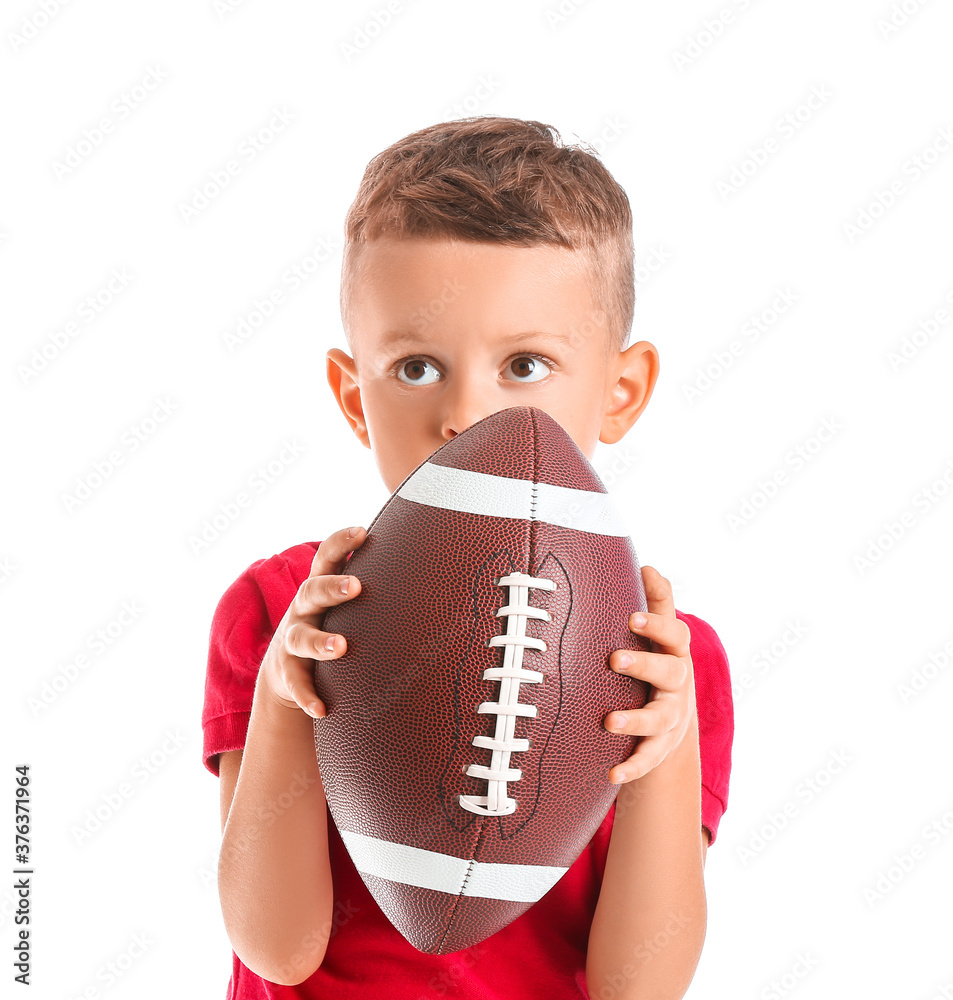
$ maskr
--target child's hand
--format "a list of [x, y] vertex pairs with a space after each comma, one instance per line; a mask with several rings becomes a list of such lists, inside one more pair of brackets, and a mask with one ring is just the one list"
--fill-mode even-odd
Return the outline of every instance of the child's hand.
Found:
[[[259, 676], [259, 683], [265, 684], [276, 701], [290, 708], [301, 708], [314, 717], [323, 717], [327, 708], [318, 697], [314, 683], [314, 660], [326, 660], [338, 657], [346, 651], [347, 643], [343, 636], [327, 633], [320, 630], [326, 610], [358, 595], [362, 587], [356, 577], [338, 575], [349, 553], [359, 547], [366, 538], [365, 529], [359, 528], [336, 531], [320, 544], [313, 560], [310, 575], [300, 586], [284, 617], [278, 626], [263, 660]], [[340, 588], [344, 581], [349, 582], [346, 595]], [[354, 537], [347, 537], [350, 530], [355, 532]]]
[[636, 627], [634, 613], [629, 620], [630, 630], [652, 641], [653, 650], [615, 650], [610, 656], [610, 666], [619, 672], [648, 682], [653, 688], [646, 706], [640, 709], [610, 713], [603, 722], [609, 732], [642, 736], [633, 755], [620, 765], [610, 769], [609, 778], [614, 784], [643, 777], [677, 747], [688, 731], [696, 709], [693, 666], [689, 649], [690, 632], [688, 626], [676, 617], [671, 584], [652, 567], [644, 566], [642, 572], [647, 602], [646, 624]]

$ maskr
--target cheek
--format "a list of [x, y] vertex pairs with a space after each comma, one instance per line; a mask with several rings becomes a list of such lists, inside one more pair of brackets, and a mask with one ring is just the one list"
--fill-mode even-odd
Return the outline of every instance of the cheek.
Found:
[[591, 453], [599, 436], [601, 428], [602, 414], [592, 401], [599, 398], [598, 390], [593, 386], [590, 393], [574, 393], [571, 399], [556, 397], [549, 406], [542, 406], [569, 434], [580, 449], [591, 460]]
[[578, 437], [574, 439], [580, 449], [590, 462], [593, 462], [595, 452], [600, 436], [602, 423], [600, 414], [594, 414], [590, 411]]
[[362, 398], [362, 403], [366, 421], [377, 431], [379, 437], [392, 438], [398, 424], [407, 424], [408, 413], [406, 405], [402, 406], [400, 401], [394, 398], [393, 394], [379, 388], [369, 392], [365, 391]]

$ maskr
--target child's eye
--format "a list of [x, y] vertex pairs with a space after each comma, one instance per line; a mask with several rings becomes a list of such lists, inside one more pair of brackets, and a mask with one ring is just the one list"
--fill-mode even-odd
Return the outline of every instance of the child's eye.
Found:
[[398, 379], [406, 384], [415, 385], [430, 384], [438, 379], [429, 379], [425, 378], [426, 369], [430, 368], [434, 373], [438, 370], [429, 362], [420, 358], [413, 358], [398, 363], [396, 372]]
[[[525, 383], [538, 382], [546, 378], [555, 366], [549, 359], [541, 355], [527, 353], [516, 357], [507, 362], [504, 368], [504, 373], [509, 373], [508, 380]], [[403, 359], [395, 365], [394, 371], [398, 379], [406, 385], [428, 385], [440, 380], [443, 376], [432, 362], [422, 357]], [[428, 377], [428, 368], [432, 374]]]
[[[552, 363], [541, 355], [531, 354], [525, 354], [511, 360], [506, 366], [506, 370], [520, 377], [515, 381], [526, 382], [537, 382], [547, 377], [550, 373]], [[527, 378], [521, 376], [532, 376]]]

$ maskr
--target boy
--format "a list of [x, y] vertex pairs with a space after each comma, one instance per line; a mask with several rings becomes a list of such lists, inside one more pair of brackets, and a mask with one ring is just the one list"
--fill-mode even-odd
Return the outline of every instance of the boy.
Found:
[[[726, 806], [733, 721], [727, 658], [715, 632], [701, 619], [675, 611], [669, 582], [648, 565], [643, 570], [649, 613], [628, 627], [652, 641], [652, 650], [631, 656], [616, 650], [609, 665], [653, 685], [650, 702], [641, 710], [606, 715], [609, 731], [642, 736], [632, 757], [613, 768], [605, 779], [621, 783], [618, 799], [578, 860], [550, 892], [508, 926], [472, 948], [441, 957], [417, 952], [389, 923], [362, 883], [328, 812], [315, 755], [312, 718], [325, 714], [312, 682], [315, 665], [346, 652], [347, 637], [321, 631], [325, 609], [360, 594], [360, 579], [345, 574], [347, 558], [365, 539], [364, 529], [352, 527], [252, 564], [224, 594], [213, 620], [203, 716], [205, 766], [221, 777], [222, 842], [218, 888], [234, 955], [229, 997], [519, 997], [682, 998], [693, 976], [705, 934], [704, 856]], [[583, 150], [557, 144], [548, 125], [488, 116], [432, 126], [400, 140], [371, 161], [347, 218], [341, 293], [342, 319], [351, 356], [336, 348], [327, 353], [327, 380], [352, 431], [373, 454], [389, 492], [442, 443], [491, 413], [513, 405], [534, 405], [554, 416], [591, 460], [596, 442], [616, 443], [646, 407], [658, 375], [658, 353], [644, 340], [626, 348], [634, 302], [631, 215], [626, 195], [599, 161]]]

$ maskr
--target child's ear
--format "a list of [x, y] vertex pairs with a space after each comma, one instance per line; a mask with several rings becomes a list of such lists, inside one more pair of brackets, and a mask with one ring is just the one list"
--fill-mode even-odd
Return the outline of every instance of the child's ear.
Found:
[[366, 448], [370, 448], [369, 440], [363, 412], [360, 387], [358, 382], [356, 363], [349, 355], [337, 348], [332, 348], [327, 353], [327, 379], [341, 410], [355, 434]]
[[659, 374], [659, 357], [655, 346], [646, 341], [639, 341], [618, 354], [610, 379], [607, 408], [603, 417], [599, 440], [607, 444], [613, 444], [621, 440], [642, 413], [650, 398]]

